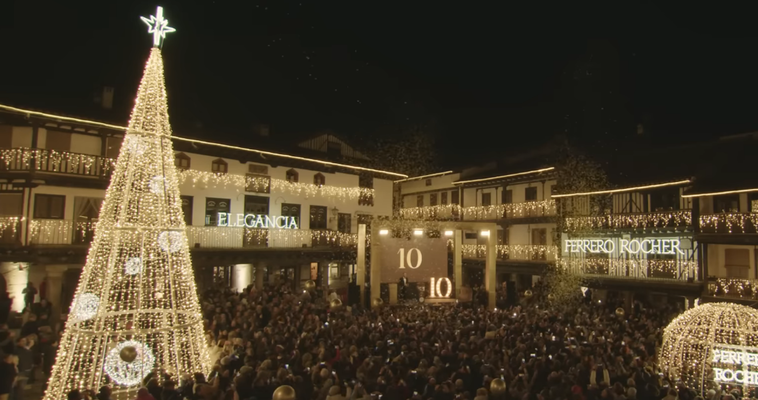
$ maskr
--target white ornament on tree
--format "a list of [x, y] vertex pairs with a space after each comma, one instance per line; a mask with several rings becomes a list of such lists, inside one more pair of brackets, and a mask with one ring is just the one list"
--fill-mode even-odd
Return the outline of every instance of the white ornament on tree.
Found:
[[158, 243], [161, 249], [167, 252], [174, 253], [179, 251], [182, 249], [183, 241], [183, 236], [181, 232], [175, 231], [164, 231], [159, 234], [158, 239]]
[[86, 321], [94, 317], [97, 313], [100, 301], [99, 297], [91, 293], [84, 293], [77, 298], [71, 312], [72, 316], [76, 322]]
[[[109, 377], [115, 382], [120, 385], [129, 387], [139, 385], [142, 381], [153, 369], [155, 362], [155, 357], [151, 349], [143, 343], [133, 340], [128, 340], [118, 344], [112, 349], [107, 354], [104, 366], [104, 370]], [[133, 347], [136, 352], [136, 356], [132, 361], [128, 362], [122, 359], [122, 350], [128, 347]]]
[[124, 145], [127, 150], [134, 155], [143, 155], [147, 149], [148, 145], [144, 139], [138, 136], [127, 136], [124, 140]]
[[160, 176], [154, 176], [149, 183], [149, 188], [151, 193], [155, 194], [159, 194], [163, 192], [164, 192], [165, 185], [165, 181], [164, 177]]
[[125, 274], [130, 275], [134, 275], [139, 274], [142, 270], [142, 261], [140, 257], [132, 257], [126, 261], [124, 270]]

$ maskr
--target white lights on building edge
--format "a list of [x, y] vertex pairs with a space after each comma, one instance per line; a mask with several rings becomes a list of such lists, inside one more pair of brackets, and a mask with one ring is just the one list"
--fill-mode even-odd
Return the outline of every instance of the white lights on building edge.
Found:
[[124, 268], [124, 273], [128, 275], [135, 275], [139, 274], [142, 270], [142, 259], [139, 257], [132, 257], [126, 261]]
[[[155, 357], [152, 350], [143, 343], [133, 340], [129, 340], [121, 342], [108, 352], [105, 362], [104, 370], [109, 377], [115, 382], [120, 385], [129, 387], [139, 385], [142, 381], [152, 370], [155, 364]], [[136, 352], [136, 357], [130, 362], [123, 360], [121, 356], [121, 351], [128, 347], [133, 347]]]
[[77, 297], [71, 313], [74, 321], [79, 322], [88, 320], [92, 318], [97, 314], [100, 302], [99, 297], [91, 293], [84, 293]]

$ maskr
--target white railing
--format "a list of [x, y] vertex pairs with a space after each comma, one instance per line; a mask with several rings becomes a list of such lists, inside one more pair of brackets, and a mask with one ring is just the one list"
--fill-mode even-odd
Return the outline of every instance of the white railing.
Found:
[[[547, 261], [554, 261], [557, 254], [557, 247], [548, 245], [497, 245], [497, 258], [501, 259]], [[464, 258], [482, 258], [486, 257], [486, 245], [462, 245], [462, 253]]]
[[188, 242], [190, 247], [211, 248], [233, 248], [256, 247], [281, 248], [326, 247], [336, 247], [349, 248], [357, 246], [357, 234], [352, 234], [326, 230], [288, 229], [254, 229], [239, 227], [188, 226], [187, 231]]
[[638, 279], [669, 280], [686, 281], [690, 280], [699, 281], [699, 276], [697, 262], [677, 260], [651, 260], [627, 259], [615, 260], [602, 258], [598, 259], [584, 258], [566, 258], [558, 260], [557, 264], [569, 272], [580, 275], [589, 276], [615, 278]]

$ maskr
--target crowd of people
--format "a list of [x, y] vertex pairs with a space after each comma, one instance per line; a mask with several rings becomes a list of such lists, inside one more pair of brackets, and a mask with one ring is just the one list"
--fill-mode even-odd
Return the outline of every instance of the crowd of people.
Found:
[[[611, 299], [600, 301], [580, 297], [575, 307], [551, 307], [539, 285], [535, 287], [531, 298], [522, 298], [519, 304], [491, 310], [473, 305], [427, 306], [422, 304], [366, 310], [346, 306], [332, 308], [325, 293], [296, 291], [287, 283], [257, 289], [251, 286], [240, 294], [221, 287], [202, 293], [201, 305], [214, 366], [211, 374], [163, 378], [158, 370], [146, 378], [137, 400], [252, 400], [270, 400], [279, 386], [290, 385], [299, 400], [427, 400], [484, 400], [491, 398], [516, 400], [696, 400], [696, 392], [673, 382], [667, 382], [657, 372], [655, 356], [662, 329], [681, 309], [665, 304], [647, 306], [639, 301], [625, 313], [615, 312], [621, 304]], [[97, 392], [71, 392], [68, 399], [110, 400], [110, 390], [106, 385]], [[490, 392], [493, 379], [503, 380], [506, 388], [503, 394]], [[16, 340], [16, 349], [30, 343]]]

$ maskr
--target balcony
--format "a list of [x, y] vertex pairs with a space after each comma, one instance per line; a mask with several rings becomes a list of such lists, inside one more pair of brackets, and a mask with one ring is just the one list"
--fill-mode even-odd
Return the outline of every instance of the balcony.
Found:
[[225, 249], [236, 248], [342, 248], [347, 249], [357, 247], [358, 235], [326, 230], [284, 229], [255, 229], [240, 227], [189, 226], [186, 231], [190, 247]]
[[701, 233], [712, 234], [754, 234], [758, 233], [758, 213], [721, 213], [719, 214], [713, 214], [701, 215], [700, 220], [700, 229]]
[[402, 217], [408, 219], [464, 220], [468, 221], [481, 220], [495, 220], [519, 218], [532, 218], [554, 216], [556, 215], [556, 204], [554, 200], [545, 200], [528, 202], [502, 204], [487, 206], [483, 206], [461, 207], [455, 204], [451, 205], [441, 205], [421, 207], [405, 208], [400, 210]]
[[699, 281], [699, 276], [697, 262], [693, 261], [665, 260], [649, 260], [629, 259], [613, 260], [606, 258], [589, 258], [579, 259], [565, 258], [558, 261], [558, 265], [572, 273], [591, 278], [606, 278], [640, 280], [677, 281], [684, 282]]
[[21, 240], [21, 224], [23, 220], [23, 217], [12, 217], [5, 216], [0, 218], [0, 244], [20, 244]]
[[[557, 253], [557, 247], [545, 245], [497, 245], [497, 259], [502, 260], [546, 261], [555, 261]], [[487, 245], [462, 245], [462, 250], [463, 258], [471, 258], [482, 259], [486, 257]]]
[[38, 172], [56, 173], [95, 177], [109, 177], [113, 169], [115, 160], [106, 157], [45, 149], [13, 148], [11, 149], [0, 149], [0, 172], [10, 171], [15, 172], [30, 172], [34, 169]]
[[594, 231], [597, 230], [614, 230], [618, 229], [633, 230], [664, 229], [672, 229], [683, 230], [692, 226], [692, 220], [690, 210], [677, 210], [675, 211], [643, 213], [614, 214], [599, 216], [567, 217], [565, 220], [565, 227], [568, 232], [574, 232], [586, 230]]
[[737, 298], [753, 300], [758, 300], [758, 280], [743, 279], [729, 278], [709, 277], [708, 282], [708, 295], [715, 297], [728, 298]]
[[88, 245], [93, 239], [95, 222], [80, 222], [68, 220], [48, 219], [35, 219], [30, 221], [29, 228], [29, 245]]

